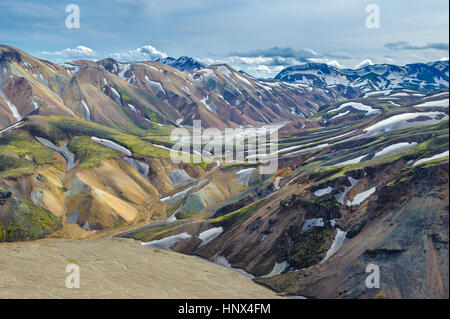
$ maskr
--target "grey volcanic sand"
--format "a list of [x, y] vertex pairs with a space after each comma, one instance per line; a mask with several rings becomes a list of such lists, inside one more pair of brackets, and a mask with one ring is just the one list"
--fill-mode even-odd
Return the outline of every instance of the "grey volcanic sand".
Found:
[[[254, 283], [244, 276], [225, 268], [192, 256], [188, 256], [168, 251], [160, 251], [150, 247], [144, 247], [139, 242], [129, 239], [99, 239], [87, 241], [43, 241], [24, 243], [0, 244], [0, 298], [237, 298], [278, 298], [275, 293]], [[80, 267], [80, 289], [66, 289], [65, 284], [66, 276], [70, 274], [65, 272], [69, 259], [76, 262]]]

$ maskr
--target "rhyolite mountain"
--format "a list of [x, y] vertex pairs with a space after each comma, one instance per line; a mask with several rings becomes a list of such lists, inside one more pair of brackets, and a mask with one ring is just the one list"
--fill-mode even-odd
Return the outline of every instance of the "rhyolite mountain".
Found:
[[18, 49], [7, 46], [0, 46], [0, 129], [17, 122], [31, 112], [35, 114], [63, 116], [86, 120], [118, 128], [124, 127], [146, 129], [156, 124], [166, 124], [192, 126], [193, 120], [201, 120], [203, 127], [236, 127], [240, 125], [253, 125], [295, 120], [309, 116], [315, 112], [321, 105], [345, 98], [357, 96], [359, 92], [348, 92], [331, 89], [325, 89], [279, 82], [263, 82], [236, 71], [226, 65], [209, 66], [189, 73], [179, 71], [171, 66], [156, 61], [129, 63], [122, 63], [109, 58], [97, 62], [87, 61], [76, 61], [58, 64], [38, 59]]
[[[449, 88], [430, 92], [408, 88], [366, 91], [349, 86], [321, 87], [277, 81], [260, 81], [224, 65], [210, 66], [187, 74], [160, 62], [121, 63], [112, 59], [70, 62], [60, 65], [37, 59], [17, 49], [1, 46], [0, 55], [0, 243], [44, 238], [81, 239], [124, 237], [136, 239], [158, 252], [167, 249], [203, 258], [246, 274], [256, 282], [286, 296], [302, 296], [310, 298], [449, 298], [449, 256]], [[177, 125], [189, 126], [193, 119], [202, 119], [206, 126], [269, 125], [278, 128], [278, 150], [263, 158], [278, 157], [278, 169], [272, 174], [261, 174], [259, 168], [266, 165], [253, 153], [252, 144], [243, 143], [245, 163], [226, 163], [223, 156], [212, 157], [191, 151], [185, 163], [174, 163], [170, 156], [170, 134]], [[377, 264], [381, 269], [380, 289], [368, 289], [365, 285], [367, 264]], [[448, 72], [448, 64], [438, 62], [429, 64], [441, 73]]]
[[396, 89], [401, 88], [425, 91], [432, 91], [448, 87], [449, 83], [449, 60], [426, 63], [420, 63], [408, 64], [404, 66], [399, 66], [387, 64], [381, 64], [369, 65], [356, 70], [348, 69], [341, 69], [321, 63], [309, 63], [301, 65], [288, 67], [280, 72], [275, 78], [277, 80], [294, 83], [304, 84], [323, 88], [328, 87], [343, 86], [347, 86], [367, 92], [377, 90]]

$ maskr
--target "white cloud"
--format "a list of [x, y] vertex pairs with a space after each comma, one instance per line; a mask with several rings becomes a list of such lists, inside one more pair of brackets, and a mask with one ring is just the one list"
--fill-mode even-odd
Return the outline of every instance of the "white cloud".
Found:
[[243, 70], [249, 74], [250, 74], [256, 77], [263, 78], [270, 78], [274, 77], [286, 67], [282, 66], [264, 65], [251, 66], [245, 65], [244, 67], [243, 65]]
[[255, 66], [254, 70], [259, 72], [270, 73], [271, 71], [271, 70], [268, 66], [264, 65], [261, 65], [256, 67]]
[[164, 52], [162, 52], [150, 45], [147, 45], [140, 48], [124, 52], [116, 53], [109, 54], [108, 56], [117, 60], [122, 61], [139, 61], [154, 60], [160, 58], [166, 58], [168, 55]]
[[362, 68], [369, 65], [374, 65], [374, 64], [371, 59], [366, 59], [362, 61], [355, 66], [355, 70], [356, 69]]
[[220, 59], [204, 58], [197, 58], [198, 61], [208, 65], [221, 64], [225, 64], [229, 62], [224, 59]]
[[112, 53], [106, 54], [100, 54], [90, 48], [85, 46], [80, 45], [75, 48], [69, 48], [59, 51], [50, 52], [46, 51], [40, 52], [39, 55], [56, 61], [56, 62], [72, 60], [82, 59], [97, 60], [102, 58], [107, 57], [113, 58], [119, 61], [127, 62], [136, 61], [143, 61], [154, 60], [160, 58], [166, 58], [168, 55], [164, 52], [157, 50], [154, 46], [148, 45], [135, 49], [123, 52]]
[[273, 62], [273, 58], [267, 57], [246, 57], [236, 56], [232, 56], [228, 58], [230, 64], [238, 64], [257, 65], [272, 63]]
[[98, 53], [97, 53], [93, 50], [91, 48], [84, 46], [80, 45], [75, 48], [69, 48], [59, 51], [50, 52], [46, 51], [40, 52], [41, 55], [48, 56], [52, 56], [65, 59], [89, 59], [98, 57]]

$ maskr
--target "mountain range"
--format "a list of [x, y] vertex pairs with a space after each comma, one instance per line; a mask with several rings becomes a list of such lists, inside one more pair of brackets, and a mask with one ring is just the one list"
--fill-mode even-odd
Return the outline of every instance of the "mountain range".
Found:
[[[58, 64], [38, 59], [14, 47], [0, 46], [0, 95], [0, 127], [5, 127], [18, 121], [31, 112], [35, 114], [66, 116], [122, 128], [126, 126], [145, 129], [157, 124], [187, 125], [191, 126], [194, 119], [201, 120], [204, 127], [215, 127], [220, 128], [288, 121], [311, 116], [321, 105], [347, 97], [356, 96], [357, 92], [314, 87], [278, 82], [264, 82], [236, 71], [226, 64], [204, 67], [196, 71], [185, 73], [169, 65], [157, 61], [129, 63], [122, 63], [109, 58], [97, 62], [85, 61], [76, 61]], [[175, 61], [169, 60], [163, 61], [182, 69], [192, 68], [193, 59], [181, 58]]]
[[303, 84], [318, 87], [327, 88], [338, 86], [348, 86], [366, 92], [372, 91], [403, 88], [424, 91], [432, 91], [448, 87], [449, 83], [449, 60], [426, 63], [417, 63], [400, 66], [385, 64], [381, 64], [369, 65], [356, 70], [348, 69], [341, 69], [321, 63], [309, 63], [302, 65], [288, 67], [280, 72], [274, 79], [286, 82]]
[[[261, 81], [225, 65], [202, 66], [196, 70], [183, 72], [177, 68], [195, 64], [188, 59], [165, 61], [177, 67], [156, 61], [122, 63], [112, 59], [97, 61], [75, 61], [59, 64], [41, 60], [11, 46], [0, 46], [0, 242], [30, 241], [44, 238], [62, 243], [56, 259], [65, 263], [73, 250], [64, 248], [87, 240], [97, 259], [109, 263], [105, 277], [127, 288], [127, 278], [138, 282], [142, 296], [155, 288], [146, 286], [132, 267], [135, 259], [145, 271], [147, 262], [161, 271], [160, 282], [167, 287], [166, 263], [174, 264], [192, 255], [233, 270], [282, 296], [314, 298], [449, 298], [449, 111], [448, 62], [394, 66], [370, 66], [356, 71], [342, 70], [319, 64], [287, 68], [281, 80]], [[225, 153], [215, 156], [189, 149], [185, 163], [171, 161], [171, 132], [176, 127], [190, 128], [193, 119], [201, 119], [204, 127], [226, 128], [244, 126], [251, 131], [261, 126], [278, 131], [278, 138], [264, 145], [269, 154], [257, 156], [251, 143], [243, 141], [241, 153], [246, 162], [227, 162]], [[15, 276], [13, 283], [5, 282], [8, 290], [23, 282], [15, 292], [33, 294], [39, 289], [51, 291], [26, 277]], [[22, 269], [34, 269], [35, 258], [25, 258], [14, 243], [0, 246], [7, 256], [14, 256]], [[366, 287], [367, 265], [377, 265], [381, 270], [380, 289]], [[132, 238], [148, 248], [151, 258], [134, 259], [133, 254], [122, 255], [128, 248], [145, 256], [144, 249], [134, 249], [126, 238]], [[277, 159], [277, 170], [269, 174], [261, 173], [264, 159]], [[45, 251], [54, 244], [44, 241], [36, 251]], [[213, 266], [208, 269], [208, 280], [217, 280]], [[110, 262], [115, 254], [122, 256], [120, 266]], [[92, 264], [92, 256], [83, 256], [83, 265]], [[305, 73], [313, 82], [292, 83], [305, 80]], [[53, 261], [53, 267], [64, 269], [61, 265]], [[204, 280], [205, 271], [195, 275]], [[270, 152], [273, 143], [279, 149]], [[375, 77], [389, 82], [375, 82]]]

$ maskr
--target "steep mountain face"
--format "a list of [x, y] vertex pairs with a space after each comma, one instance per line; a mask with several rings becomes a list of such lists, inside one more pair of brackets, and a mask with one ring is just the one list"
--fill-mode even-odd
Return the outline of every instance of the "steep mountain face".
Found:
[[[261, 278], [259, 282], [296, 295], [311, 296], [326, 298], [448, 298], [448, 228], [449, 224], [448, 203], [448, 162], [421, 168], [402, 174], [390, 183], [381, 187], [363, 207], [357, 207], [341, 220], [339, 228], [348, 229], [346, 242], [329, 262], [319, 263], [300, 272], [287, 273], [276, 278]], [[382, 276], [380, 289], [366, 289], [365, 282], [367, 275], [365, 268], [370, 264], [376, 264], [379, 268]]]
[[438, 61], [425, 64], [421, 63], [410, 64], [403, 66], [399, 66], [384, 64], [370, 65], [357, 70], [345, 69], [339, 69], [326, 64], [314, 63], [309, 63], [302, 65], [289, 67], [281, 71], [275, 78], [277, 80], [294, 83], [298, 83], [322, 87], [347, 86], [367, 92], [370, 91], [403, 88], [424, 91], [432, 91], [448, 87], [449, 83], [449, 61]]
[[92, 231], [123, 226], [166, 217], [166, 206], [159, 198], [180, 186], [171, 174], [175, 171], [182, 171], [192, 181], [203, 176], [212, 168], [214, 164], [174, 164], [170, 159], [170, 154], [164, 145], [169, 146], [168, 139], [169, 131], [165, 127], [156, 129], [148, 136], [127, 134], [120, 131], [86, 121], [71, 118], [38, 116], [34, 115], [27, 118], [21, 125], [0, 135], [0, 241], [27, 240], [41, 238], [59, 230], [73, 230], [73, 226], [81, 227], [86, 231]]
[[156, 61], [170, 66], [183, 72], [187, 72], [188, 73], [199, 70], [203, 68], [207, 67], [207, 65], [201, 62], [197, 61], [192, 58], [184, 56], [177, 59], [170, 57], [162, 59], [157, 59]]
[[[192, 126], [193, 119], [202, 120], [203, 127], [215, 127], [220, 128], [288, 121], [311, 116], [321, 105], [347, 97], [357, 96], [359, 92], [353, 92], [319, 88], [276, 82], [263, 82], [240, 73], [225, 65], [206, 67], [190, 73], [182, 72], [168, 65], [158, 62], [121, 63], [109, 58], [96, 62], [76, 61], [59, 65], [37, 59], [15, 48], [2, 46], [0, 52], [0, 127], [4, 128], [19, 121], [29, 114], [53, 115], [83, 119], [112, 127], [134, 129], [147, 129], [157, 124], [166, 124]], [[177, 63], [193, 64], [189, 59], [179, 58]]]

